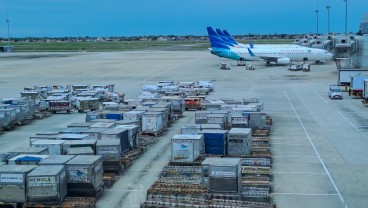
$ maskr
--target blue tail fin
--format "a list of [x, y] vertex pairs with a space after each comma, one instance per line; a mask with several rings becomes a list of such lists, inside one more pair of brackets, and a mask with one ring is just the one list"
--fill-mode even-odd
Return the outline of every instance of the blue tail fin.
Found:
[[250, 55], [251, 56], [255, 56], [255, 54], [248, 48], [247, 48]]
[[234, 39], [232, 37], [226, 30], [223, 30], [223, 32], [231, 42], [235, 45], [239, 45], [237, 41]]
[[224, 42], [222, 38], [216, 33], [212, 27], [207, 27], [208, 36], [210, 40], [211, 45], [213, 48], [217, 48], [230, 49], [228, 45]]
[[233, 43], [229, 40], [226, 36], [220, 29], [216, 29], [217, 34], [220, 36], [227, 45], [234, 47]]
[[251, 48], [254, 48], [254, 44], [255, 43], [251, 42], [249, 44]]

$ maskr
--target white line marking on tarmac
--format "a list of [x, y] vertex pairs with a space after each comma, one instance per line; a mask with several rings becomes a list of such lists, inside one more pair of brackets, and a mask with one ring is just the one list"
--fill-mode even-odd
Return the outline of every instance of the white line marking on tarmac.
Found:
[[278, 172], [272, 171], [273, 174], [303, 174], [318, 175], [328, 175], [325, 173], [320, 173], [306, 172]]
[[346, 121], [354, 128], [357, 130], [355, 131], [359, 131], [359, 129], [349, 120], [343, 115], [338, 111], [336, 112]]
[[272, 143], [272, 142], [269, 144], [274, 145], [285, 145], [298, 146], [303, 146], [307, 144], [297, 144], [283, 143]]
[[[309, 196], [339, 196], [339, 194], [332, 194], [328, 193], [324, 194], [320, 193], [321, 194], [315, 193], [317, 194], [311, 193], [312, 194], [304, 193], [269, 193], [272, 195], [294, 195]], [[346, 205], [345, 206], [346, 208]]]
[[344, 203], [344, 199], [341, 194], [332, 177], [330, 174], [330, 173], [320, 156], [320, 155], [316, 148], [307, 131], [296, 110], [289, 97], [285, 90], [284, 93], [289, 102], [293, 109], [295, 114], [304, 130], [304, 131], [318, 158], [329, 178], [340, 199], [343, 204], [344, 204], [345, 208], [347, 208], [347, 206], [345, 202]]
[[315, 91], [314, 92], [315, 94], [319, 96], [321, 100], [322, 100], [327, 104], [329, 104], [327, 100], [326, 100], [319, 94]]

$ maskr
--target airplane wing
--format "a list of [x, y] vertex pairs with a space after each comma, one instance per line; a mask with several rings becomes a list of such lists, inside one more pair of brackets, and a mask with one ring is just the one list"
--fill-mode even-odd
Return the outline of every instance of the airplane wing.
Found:
[[252, 52], [250, 48], [247, 48], [250, 55], [251, 56], [255, 57], [259, 57], [259, 59], [267, 62], [273, 62], [283, 64], [288, 64], [290, 62], [290, 58], [282, 56], [276, 56], [278, 55], [272, 56], [257, 56]]

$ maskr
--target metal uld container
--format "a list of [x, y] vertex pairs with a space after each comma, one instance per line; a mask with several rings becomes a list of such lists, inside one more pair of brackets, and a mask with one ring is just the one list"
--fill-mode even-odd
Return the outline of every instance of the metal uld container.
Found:
[[96, 148], [96, 141], [98, 140], [68, 140], [63, 143], [63, 148], [64, 154], [67, 154], [67, 151], [65, 151], [69, 148], [86, 147], [90, 147], [94, 152]]
[[239, 114], [235, 114], [231, 116], [231, 127], [234, 128], [247, 128], [249, 125], [249, 114], [244, 114], [243, 112], [243, 115]]
[[95, 123], [95, 124], [90, 127], [92, 128], [113, 128], [115, 127], [115, 123], [111, 122], [99, 122]]
[[26, 178], [27, 174], [37, 167], [36, 165], [4, 165], [0, 167], [0, 201], [7, 203], [23, 203], [27, 202], [26, 185]]
[[64, 165], [70, 160], [76, 156], [74, 155], [53, 155], [39, 162], [39, 165]]
[[142, 132], [147, 133], [156, 133], [161, 132], [163, 131], [164, 123], [163, 123], [164, 121], [163, 114], [159, 112], [147, 112], [142, 114]]
[[174, 135], [171, 141], [172, 142], [171, 155], [171, 162], [193, 162], [200, 155], [203, 148], [202, 146], [203, 144], [203, 136], [201, 135]]
[[31, 136], [30, 135], [29, 140], [31, 146], [35, 141], [42, 140], [56, 140], [59, 138], [57, 137], [61, 135], [57, 134], [54, 134], [56, 135], [39, 135]]
[[169, 125], [169, 109], [167, 108], [153, 108], [153, 107], [149, 110], [147, 111], [150, 112], [161, 112], [163, 115], [163, 124], [166, 129]]
[[137, 125], [120, 125], [115, 127], [115, 128], [128, 129], [128, 134], [129, 138], [130, 148], [138, 148], [139, 144], [139, 126]]
[[267, 126], [266, 121], [266, 113], [260, 112], [251, 112], [249, 113], [250, 117], [249, 124], [249, 128], [253, 128], [251, 129], [256, 130], [262, 129]]
[[93, 123], [87, 122], [77, 122], [67, 125], [68, 128], [80, 127], [84, 128], [82, 127], [86, 128], [91, 127], [89, 126], [93, 125]]
[[86, 130], [81, 132], [83, 134], [87, 134], [89, 135], [91, 139], [98, 139], [96, 140], [100, 139], [100, 136], [101, 132], [105, 131], [106, 130], [108, 129], [106, 128], [90, 128]]
[[73, 147], [71, 148], [67, 148], [66, 150], [66, 154], [69, 155], [94, 155], [95, 153], [92, 149], [91, 147]]
[[58, 137], [59, 140], [89, 140], [90, 138], [91, 137], [87, 134], [60, 134]]
[[173, 113], [178, 114], [183, 114], [185, 111], [185, 105], [184, 98], [168, 97], [164, 98], [166, 99], [170, 102], [172, 102], [173, 106]]
[[228, 155], [247, 155], [250, 153], [251, 149], [251, 134], [252, 132], [250, 128], [233, 128], [228, 132], [227, 139], [228, 143], [227, 144], [227, 151]]
[[73, 196], [85, 196], [96, 197], [102, 189], [103, 183], [102, 156], [98, 155], [78, 155], [66, 163], [66, 168], [68, 183], [68, 195]]
[[86, 122], [89, 122], [97, 119], [101, 119], [102, 117], [102, 115], [100, 111], [95, 111], [91, 112], [87, 112], [86, 115]]
[[223, 156], [226, 155], [226, 150], [227, 150], [226, 146], [227, 140], [226, 141], [228, 131], [224, 130], [207, 130], [203, 131], [200, 131], [199, 134], [203, 134], [205, 145], [205, 152], [206, 154], [215, 155], [219, 155]]
[[81, 134], [81, 132], [86, 130], [89, 128], [87, 127], [69, 127], [71, 128], [67, 127], [69, 128], [64, 128], [60, 130], [60, 133], [65, 134]]
[[9, 151], [9, 153], [21, 154], [38, 155], [49, 155], [48, 147], [43, 146], [41, 147], [34, 147], [24, 148], [20, 148], [16, 150], [12, 151]]
[[200, 124], [201, 126], [201, 131], [208, 130], [220, 130], [222, 129], [220, 124]]
[[65, 167], [62, 165], [53, 165], [51, 166], [39, 166], [31, 171], [27, 176], [27, 195], [30, 202], [62, 202], [67, 194], [67, 181]]
[[210, 114], [208, 115], [207, 116], [207, 123], [210, 124], [218, 124], [222, 127], [220, 128], [225, 128], [226, 124], [226, 116], [223, 114]]
[[21, 154], [9, 159], [8, 162], [9, 165], [38, 165], [39, 162], [50, 156], [48, 155], [33, 155]]
[[198, 110], [200, 111], [196, 111], [195, 114], [195, 124], [207, 124], [207, 115], [211, 114], [211, 111]]
[[121, 152], [125, 152], [129, 150], [129, 145], [130, 147], [129, 140], [129, 130], [127, 129], [122, 129], [117, 128], [113, 129], [109, 129], [101, 133], [100, 138], [100, 140], [105, 140], [116, 139], [120, 140], [121, 150]]
[[195, 124], [191, 125], [182, 125], [181, 130], [181, 134], [192, 135], [197, 135], [198, 133], [201, 129], [201, 128], [200, 124]]
[[101, 140], [97, 141], [96, 151], [96, 155], [102, 155], [103, 165], [103, 171], [106, 172], [112, 171], [115, 172], [120, 172], [121, 168], [121, 164], [120, 160], [121, 152], [120, 140], [115, 139], [113, 140]]
[[32, 148], [33, 147], [47, 147], [48, 149], [48, 154], [51, 155], [59, 155], [63, 154], [63, 151], [62, 146], [65, 141], [66, 140], [38, 140], [31, 143]]
[[124, 113], [123, 116], [123, 120], [131, 121], [132, 120], [136, 120], [141, 121], [141, 115], [147, 111], [140, 111], [132, 110], [134, 111], [129, 111]]
[[10, 124], [15, 120], [16, 114], [16, 110], [13, 108], [8, 108], [6, 109], [0, 109], [0, 127], [10, 127]]

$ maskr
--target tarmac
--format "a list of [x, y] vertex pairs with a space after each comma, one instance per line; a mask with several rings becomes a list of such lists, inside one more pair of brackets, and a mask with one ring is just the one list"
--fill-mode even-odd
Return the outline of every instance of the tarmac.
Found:
[[[221, 98], [257, 98], [264, 103], [264, 111], [270, 114], [273, 120], [271, 131], [271, 146], [273, 157], [273, 175], [271, 199], [279, 208], [311, 208], [368, 207], [368, 141], [367, 137], [368, 121], [367, 106], [363, 105], [358, 98], [350, 97], [345, 91], [343, 100], [330, 100], [327, 96], [329, 85], [337, 83], [337, 70], [334, 62], [320, 65], [311, 65], [311, 72], [288, 71], [286, 66], [274, 66], [268, 67], [262, 62], [253, 63], [255, 70], [245, 70], [245, 67], [235, 66], [235, 61], [231, 61], [214, 56], [207, 51], [135, 51], [129, 52], [78, 53], [26, 53], [0, 54], [0, 97], [19, 97], [23, 87], [38, 85], [97, 84], [115, 84], [116, 91], [125, 93], [125, 98], [137, 98], [143, 84], [151, 84], [161, 80], [185, 81], [212, 80], [216, 90], [208, 97], [212, 99]], [[170, 138], [179, 131], [181, 125], [194, 123], [194, 112], [186, 112], [182, 118], [137, 160], [115, 183], [113, 187], [106, 190], [97, 203], [97, 207], [109, 207], [113, 208], [124, 207], [139, 207], [139, 204], [145, 201], [146, 191], [158, 177], [161, 170], [170, 160]], [[83, 122], [86, 116], [77, 112], [69, 114], [57, 114], [42, 120], [37, 120], [29, 125], [17, 128], [0, 136], [0, 152], [5, 152], [30, 145], [28, 138], [38, 132], [55, 127], [65, 127], [72, 122]], [[232, 63], [231, 70], [219, 70], [219, 62]]]

